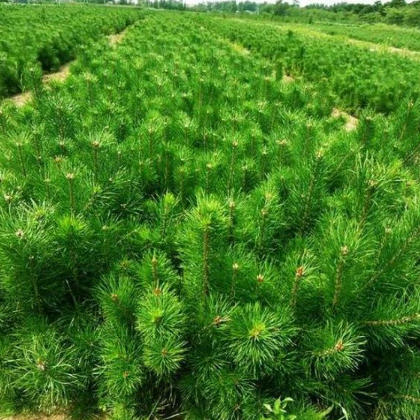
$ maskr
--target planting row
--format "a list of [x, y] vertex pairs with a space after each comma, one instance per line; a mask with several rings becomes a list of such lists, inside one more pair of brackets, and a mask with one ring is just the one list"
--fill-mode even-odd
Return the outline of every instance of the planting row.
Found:
[[327, 95], [333, 95], [343, 108], [356, 113], [361, 109], [369, 108], [381, 113], [389, 113], [396, 109], [402, 102], [407, 102], [418, 97], [420, 82], [420, 62], [394, 54], [361, 48], [336, 39], [319, 36], [308, 35], [266, 22], [247, 20], [213, 18], [209, 19], [205, 16], [198, 16], [197, 19], [220, 35], [240, 44], [249, 49], [275, 61], [289, 73], [296, 76], [303, 76], [306, 81], [316, 83], [317, 89]]
[[119, 32], [138, 18], [140, 12], [136, 10], [119, 8], [106, 8], [54, 5], [40, 6], [9, 5], [5, 6], [0, 6], [0, 99], [30, 88], [40, 79], [43, 73], [57, 70], [61, 65], [74, 59], [80, 46], [107, 34]]
[[331, 35], [343, 35], [346, 37], [356, 39], [363, 41], [372, 42], [387, 46], [398, 48], [402, 48], [414, 51], [420, 51], [420, 41], [419, 37], [420, 33], [417, 28], [404, 28], [380, 24], [374, 25], [351, 25], [329, 24], [317, 24], [309, 26], [309, 28], [321, 31]]

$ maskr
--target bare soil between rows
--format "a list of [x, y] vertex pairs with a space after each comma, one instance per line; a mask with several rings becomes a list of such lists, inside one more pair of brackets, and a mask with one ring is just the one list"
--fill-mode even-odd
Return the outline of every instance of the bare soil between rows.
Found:
[[332, 117], [337, 118], [341, 118], [341, 117], [345, 119], [345, 123], [344, 127], [345, 131], [350, 132], [355, 130], [358, 127], [359, 119], [337, 108], [334, 108], [332, 113]]
[[1, 417], [0, 415], [0, 420], [68, 420], [67, 416], [63, 414], [57, 414], [53, 415], [48, 415], [50, 416], [44, 415], [19, 415], [15, 416]]

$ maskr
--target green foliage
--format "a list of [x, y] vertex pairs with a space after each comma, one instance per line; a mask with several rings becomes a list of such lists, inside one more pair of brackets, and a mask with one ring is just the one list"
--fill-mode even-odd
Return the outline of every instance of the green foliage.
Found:
[[0, 67], [0, 99], [38, 86], [43, 72], [57, 71], [60, 66], [74, 59], [77, 54], [81, 44], [87, 44], [105, 34], [119, 32], [137, 19], [139, 15], [137, 11], [102, 9], [99, 14], [95, 8], [67, 7], [63, 6], [55, 7], [38, 5], [38, 7], [23, 7], [19, 5], [0, 6], [0, 57], [2, 57]]
[[[71, 75], [64, 83], [38, 87], [33, 101], [21, 109], [6, 101], [0, 105], [0, 137], [3, 147], [0, 161], [0, 402], [2, 410], [63, 411], [102, 410], [113, 419], [172, 418], [224, 420], [360, 420], [414, 420], [420, 418], [419, 293], [420, 267], [417, 260], [420, 241], [419, 137], [420, 107], [416, 97], [417, 65], [399, 56], [376, 58], [354, 47], [321, 39], [306, 39], [300, 32], [252, 21], [247, 25], [234, 19], [182, 13], [149, 11], [128, 30], [118, 46], [100, 42], [81, 48]], [[361, 112], [351, 128], [342, 106]], [[108, 28], [106, 8], [77, 8], [98, 15], [104, 10], [103, 25]]]
[[[289, 398], [285, 398], [284, 400], [278, 399], [274, 402], [273, 406], [272, 406], [268, 404], [265, 405], [267, 411], [270, 415], [270, 418], [274, 420], [296, 420], [297, 417], [295, 415], [287, 414], [287, 406], [289, 402], [293, 402], [293, 399]], [[261, 420], [267, 419], [266, 418], [266, 417], [261, 418]]]
[[382, 113], [390, 113], [402, 102], [406, 102], [418, 97], [419, 73], [420, 75], [418, 59], [396, 54], [390, 54], [386, 51], [376, 50], [370, 45], [364, 47], [316, 32], [306, 28], [276, 24], [262, 21], [225, 19], [201, 17], [201, 22], [224, 37], [242, 45], [268, 58], [280, 57], [285, 63], [284, 69], [286, 73], [305, 78], [305, 80], [316, 84], [325, 95], [334, 95], [340, 106], [354, 113], [358, 113], [360, 109], [369, 108]]
[[227, 340], [230, 356], [234, 362], [239, 368], [245, 372], [249, 371], [253, 375], [260, 375], [266, 371], [269, 371], [276, 359], [277, 354], [282, 351], [282, 348], [290, 344], [293, 331], [290, 326], [291, 322], [287, 313], [273, 313], [267, 309], [262, 309], [258, 303], [253, 305], [247, 305], [241, 310], [234, 311], [227, 332], [228, 336]]
[[36, 319], [30, 321], [35, 324], [38, 331], [34, 331], [33, 327], [23, 329], [20, 333], [13, 351], [14, 357], [11, 361], [14, 379], [13, 384], [14, 389], [21, 391], [26, 402], [36, 408], [50, 412], [68, 404], [85, 385], [85, 372], [80, 371], [78, 363], [78, 349], [66, 342], [64, 338], [54, 329], [43, 324], [42, 320]]

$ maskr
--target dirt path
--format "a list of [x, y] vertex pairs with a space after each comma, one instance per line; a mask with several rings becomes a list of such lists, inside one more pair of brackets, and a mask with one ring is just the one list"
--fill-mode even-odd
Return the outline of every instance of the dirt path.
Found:
[[[62, 413], [58, 413], [54, 414], [47, 415], [41, 414], [23, 414], [12, 416], [2, 417], [0, 414], [0, 420], [71, 420], [72, 418], [70, 414]], [[84, 420], [106, 420], [107, 415], [103, 413], [89, 413]]]
[[47, 416], [39, 415], [23, 415], [4, 417], [0, 417], [0, 420], [67, 420], [68, 418], [63, 414], [58, 414], [54, 415]]
[[126, 27], [122, 32], [115, 34], [108, 35], [107, 37], [111, 46], [114, 47], [120, 43], [122, 42], [127, 33], [127, 31], [129, 27]]
[[[221, 42], [222, 41], [228, 45], [229, 45], [232, 50], [237, 53], [243, 56], [249, 56], [251, 53], [251, 51], [242, 45], [238, 43], [233, 42], [228, 39], [224, 38], [221, 38]], [[287, 83], [285, 84], [291, 83], [295, 81], [295, 78], [290, 75], [285, 74], [282, 79], [283, 83]], [[275, 78], [275, 71], [272, 76]]]
[[70, 74], [70, 68], [74, 61], [72, 61], [60, 67], [59, 71], [52, 73], [47, 74], [42, 77], [42, 82], [46, 84], [53, 82], [61, 82], [65, 80]]
[[[70, 74], [70, 70], [71, 66], [75, 61], [72, 61], [60, 67], [60, 68], [57, 72], [45, 74], [42, 78], [42, 83], [45, 85], [55, 82], [61, 83], [65, 81]], [[28, 91], [27, 92], [23, 92], [6, 99], [14, 103], [17, 107], [21, 107], [32, 100], [32, 93]]]
[[286, 73], [283, 77], [283, 82], [287, 84], [287, 83], [291, 83], [295, 81], [295, 78], [289, 75], [286, 75]]
[[246, 56], [250, 55], [250, 50], [249, 50], [243, 46], [237, 43], [227, 41], [233, 50], [241, 55]]
[[345, 131], [348, 132], [354, 131], [358, 127], [359, 119], [337, 108], [334, 108], [332, 113], [332, 117], [336, 118], [340, 118], [342, 117], [346, 120], [344, 127]]
[[20, 107], [24, 106], [27, 103], [31, 100], [32, 96], [31, 92], [23, 92], [19, 94], [17, 94], [4, 100], [7, 101], [11, 101], [15, 106]]
[[358, 40], [353, 38], [348, 38], [347, 41], [348, 43], [364, 48], [368, 49], [372, 52], [387, 53], [397, 54], [402, 56], [406, 58], [412, 59], [418, 61], [420, 60], [420, 52], [406, 49], [402, 48], [397, 48], [392, 46], [388, 46], [376, 43]]

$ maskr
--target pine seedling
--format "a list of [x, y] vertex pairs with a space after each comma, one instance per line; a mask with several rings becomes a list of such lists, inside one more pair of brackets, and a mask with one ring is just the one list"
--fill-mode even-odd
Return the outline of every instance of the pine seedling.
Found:
[[282, 277], [289, 280], [290, 307], [295, 311], [297, 316], [302, 315], [301, 311], [297, 311], [296, 307], [302, 305], [304, 307], [307, 300], [311, 300], [313, 288], [313, 284], [316, 280], [316, 262], [312, 250], [306, 247], [304, 242], [299, 240], [294, 243], [291, 243], [286, 254], [287, 255], [286, 259], [282, 265], [281, 273]]
[[[2, 406], [14, 401], [16, 391], [13, 385], [13, 364], [11, 361], [11, 356], [14, 350], [14, 343], [10, 336], [0, 338], [0, 376], [2, 379], [0, 383], [0, 403]], [[5, 414], [0, 411], [0, 415]]]
[[60, 256], [66, 256], [66, 258], [54, 269], [67, 279], [69, 288], [76, 301], [81, 297], [88, 286], [88, 275], [93, 273], [94, 260], [92, 261], [92, 253], [90, 250], [90, 245], [94, 239], [93, 233], [90, 227], [83, 217], [63, 216], [56, 219], [55, 239]]
[[193, 192], [196, 187], [195, 170], [192, 159], [193, 153], [188, 147], [180, 147], [177, 152], [175, 158], [177, 161], [174, 168], [174, 188], [177, 193], [181, 206], [184, 210], [188, 200], [193, 196]]
[[71, 214], [75, 215], [76, 210], [75, 189], [74, 185], [75, 183], [75, 179], [76, 175], [72, 172], [68, 172], [65, 176], [68, 182], [69, 190], [69, 199]]
[[253, 253], [238, 245], [228, 250], [224, 260], [225, 265], [224, 272], [226, 273], [225, 282], [225, 289], [219, 289], [220, 296], [228, 297], [234, 303], [248, 303], [260, 301], [271, 305], [277, 304], [284, 299], [284, 294], [286, 291], [286, 285], [279, 281], [279, 273], [268, 259], [260, 259]]
[[185, 330], [185, 317], [178, 299], [166, 286], [160, 286], [159, 284], [152, 287], [143, 297], [138, 309], [137, 320], [137, 327], [144, 341], [143, 361], [146, 366], [159, 377], [164, 377], [172, 374], [179, 369], [185, 350], [185, 343], [181, 340]]
[[352, 294], [357, 289], [357, 285], [364, 281], [364, 267], [369, 264], [370, 258], [373, 253], [373, 246], [368, 237], [360, 236], [359, 225], [355, 220], [349, 220], [329, 214], [324, 221], [329, 220], [328, 224], [324, 222], [320, 225], [325, 225], [326, 229], [318, 244], [318, 251], [321, 274], [325, 297], [330, 304], [331, 311], [336, 312], [345, 311], [352, 302]]
[[198, 138], [197, 127], [196, 121], [192, 118], [191, 118], [189, 114], [181, 111], [177, 117], [177, 122], [179, 126], [179, 129], [182, 134], [183, 139], [183, 143], [187, 146], [193, 145], [197, 142]]
[[46, 124], [46, 128], [51, 134], [64, 141], [65, 139], [73, 137], [75, 130], [75, 118], [77, 107], [76, 103], [66, 95], [56, 95], [52, 93], [46, 95], [49, 99], [40, 102], [41, 106], [39, 110], [43, 113]]
[[129, 327], [134, 325], [135, 317], [135, 311], [137, 304], [137, 300], [138, 292], [131, 278], [122, 275], [116, 276], [118, 275], [111, 274], [111, 275], [104, 277], [97, 291], [97, 299], [100, 305], [103, 316], [110, 322]]
[[390, 163], [386, 166], [376, 161], [366, 153], [364, 156], [357, 154], [354, 168], [354, 173], [350, 175], [349, 184], [347, 188], [343, 191], [343, 197], [347, 208], [343, 209], [359, 220], [359, 228], [361, 231], [366, 227], [375, 227], [374, 222], [390, 216], [400, 214], [405, 206], [406, 196], [401, 179], [410, 179], [409, 174], [401, 168], [398, 164]]
[[128, 403], [122, 402], [114, 402], [112, 403], [111, 412], [111, 419], [114, 420], [135, 420], [139, 418], [136, 414], [135, 404], [127, 402]]
[[183, 314], [182, 305], [174, 293], [166, 286], [155, 285], [147, 291], [140, 302], [137, 314], [137, 327], [146, 343], [152, 343], [158, 339], [178, 338], [182, 336], [185, 326], [185, 315]]
[[369, 115], [364, 115], [359, 123], [357, 131], [357, 136], [362, 148], [366, 150], [370, 148], [370, 143], [375, 137], [375, 122], [373, 118]]
[[135, 404], [135, 396], [143, 383], [145, 376], [142, 368], [141, 353], [141, 346], [139, 338], [134, 332], [123, 325], [115, 323], [111, 321], [107, 321], [102, 328], [100, 335], [101, 349], [99, 353], [100, 363], [96, 371], [97, 377], [101, 379], [99, 393], [104, 408], [112, 408], [113, 415], [118, 411], [118, 407], [121, 403], [125, 407], [129, 407]]
[[365, 417], [367, 414], [365, 410], [366, 405], [369, 404], [374, 396], [369, 390], [369, 386], [371, 382], [369, 378], [359, 378], [352, 375], [347, 375], [343, 374], [331, 381], [323, 380], [319, 382], [317, 388], [314, 392], [315, 398], [321, 402], [322, 406], [328, 407], [331, 414], [328, 416], [333, 418], [354, 420]]
[[171, 193], [165, 193], [160, 199], [160, 200], [154, 203], [154, 211], [155, 215], [154, 219], [156, 220], [157, 226], [160, 236], [160, 241], [163, 248], [170, 252], [173, 248], [178, 230], [178, 222], [180, 218], [179, 200]]
[[397, 287], [407, 286], [411, 283], [407, 280], [413, 275], [416, 275], [418, 269], [413, 264], [412, 257], [416, 251], [416, 245], [420, 238], [420, 222], [417, 204], [417, 199], [415, 198], [406, 211], [404, 216], [394, 221], [394, 227], [387, 236], [386, 241], [379, 251], [378, 258], [374, 261], [375, 265], [372, 269], [371, 273], [361, 285], [357, 288], [357, 293], [363, 292], [364, 294], [372, 290], [391, 290]]
[[237, 210], [240, 212], [238, 230], [241, 231], [241, 239], [245, 242], [253, 243], [253, 250], [261, 257], [265, 257], [273, 253], [275, 249], [276, 242], [281, 240], [283, 212], [279, 197], [273, 183], [268, 180], [254, 190], [252, 194], [247, 200], [242, 202], [242, 208]]
[[172, 290], [180, 290], [181, 280], [178, 274], [175, 270], [171, 262], [168, 258], [165, 253], [157, 250], [153, 250], [146, 253], [141, 262], [136, 273], [142, 287], [142, 290], [149, 290], [153, 288], [157, 289], [161, 286], [166, 285]]
[[239, 148], [241, 144], [237, 138], [233, 138], [232, 141], [227, 140], [227, 144], [231, 144], [229, 155], [230, 153], [230, 158], [228, 178], [228, 183], [227, 188], [228, 194], [230, 194], [237, 189], [238, 182], [236, 181], [239, 179], [237, 175], [237, 168], [238, 154], [241, 152]]
[[419, 354], [417, 349], [407, 348], [400, 348], [396, 351], [391, 351], [386, 358], [387, 363], [380, 372], [382, 384], [381, 393], [375, 412], [373, 414], [374, 420], [384, 420], [388, 418], [395, 418], [407, 420], [413, 420], [417, 418], [418, 414], [418, 406], [420, 398], [419, 389]]
[[[193, 374], [204, 381], [211, 373], [213, 367], [216, 371], [227, 363], [219, 359], [225, 354], [222, 342], [226, 334], [226, 330], [232, 319], [232, 312], [235, 306], [228, 299], [219, 295], [213, 294], [206, 300], [204, 310], [199, 312], [195, 320], [195, 324], [189, 327], [189, 331], [195, 342], [194, 351], [192, 356], [194, 360], [192, 364], [194, 366], [192, 370]], [[203, 354], [214, 354], [215, 357], [206, 358]]]
[[410, 101], [408, 104], [402, 104], [393, 117], [392, 132], [394, 134], [393, 138], [397, 139], [395, 146], [399, 149], [402, 154], [403, 160], [405, 164], [414, 164], [418, 159], [420, 148], [420, 144], [418, 140], [418, 127], [420, 119], [420, 102], [414, 102]]
[[[38, 410], [50, 412], [67, 406], [76, 393], [84, 389], [85, 379], [83, 372], [79, 371], [77, 352], [74, 346], [69, 345], [54, 329], [43, 324], [43, 327], [31, 327], [27, 330], [21, 330], [19, 339], [15, 349], [12, 361], [14, 368], [14, 388], [23, 391], [24, 398]], [[34, 320], [38, 325], [40, 320]]]
[[96, 215], [101, 215], [105, 218], [111, 217], [117, 220], [124, 219], [128, 219], [140, 216], [143, 212], [143, 190], [140, 186], [138, 180], [133, 178], [135, 171], [131, 172], [124, 170], [119, 170], [101, 186], [92, 186], [90, 195], [85, 206], [86, 211], [92, 212]]
[[95, 182], [102, 180], [109, 172], [108, 166], [110, 165], [107, 159], [102, 156], [107, 153], [112, 147], [115, 143], [113, 136], [105, 131], [101, 133], [90, 134], [88, 137], [87, 142], [91, 148], [93, 173]]
[[223, 155], [220, 151], [216, 151], [212, 153], [207, 153], [203, 154], [199, 162], [198, 174], [199, 176], [199, 184], [203, 189], [205, 194], [208, 195], [213, 194], [219, 190], [221, 184], [221, 180], [225, 179], [225, 170], [226, 166]]
[[235, 420], [240, 419], [243, 415], [243, 410], [246, 405], [256, 400], [256, 389], [249, 376], [245, 375], [241, 372], [235, 371], [222, 371], [219, 373], [214, 373], [209, 379], [206, 384], [204, 392], [205, 400], [204, 398], [207, 415], [213, 418], [218, 418], [222, 420]]
[[180, 389], [185, 402], [193, 403], [198, 408], [204, 408], [202, 402], [210, 379], [217, 375], [222, 375], [225, 370], [229, 368], [229, 362], [226, 357], [224, 343], [222, 339], [225, 335], [227, 326], [231, 320], [230, 316], [232, 308], [228, 302], [217, 296], [211, 296], [205, 303], [205, 311], [199, 313], [194, 323], [189, 328], [189, 335], [192, 341], [185, 362], [187, 370], [180, 382]]
[[306, 346], [308, 353], [307, 365], [310, 372], [318, 378], [333, 379], [343, 373], [356, 370], [359, 364], [363, 361], [365, 348], [366, 340], [353, 326], [342, 322], [335, 324], [328, 322], [325, 326], [313, 329], [309, 331], [305, 338]]
[[225, 210], [219, 201], [211, 197], [209, 198], [199, 197], [197, 206], [190, 211], [187, 219], [186, 228], [183, 233], [180, 250], [184, 262], [185, 272], [185, 280], [182, 285], [187, 294], [190, 301], [197, 302], [197, 297], [201, 295], [205, 299], [212, 290], [217, 290], [220, 286], [223, 290], [224, 280], [222, 268], [224, 264], [224, 255], [228, 247], [227, 234], [226, 236], [227, 224], [227, 219], [225, 214]]
[[369, 319], [360, 320], [360, 327], [365, 330], [365, 334], [369, 339], [369, 345], [380, 349], [399, 348], [403, 347], [409, 342], [418, 338], [418, 334], [420, 321], [420, 313], [419, 294], [417, 288], [409, 293], [405, 293], [387, 297], [378, 299], [366, 312]]
[[86, 376], [89, 386], [93, 386], [93, 374], [94, 366], [98, 364], [99, 332], [98, 324], [95, 313], [91, 313], [83, 307], [83, 310], [76, 314], [74, 314], [70, 311], [62, 316], [56, 323], [58, 330], [68, 334], [69, 340], [75, 348], [76, 356], [78, 360], [78, 367], [82, 373]]
[[37, 98], [42, 94], [42, 69], [40, 65], [31, 63], [31, 64], [25, 67], [22, 71], [23, 77], [22, 75], [21, 88], [21, 92], [28, 91], [34, 91], [34, 97]]
[[145, 119], [143, 124], [144, 128], [144, 136], [147, 140], [148, 153], [148, 157], [152, 160], [157, 146], [158, 145], [162, 139], [164, 128], [163, 119], [161, 115], [156, 112], [151, 112]]
[[42, 313], [45, 305], [54, 306], [63, 298], [63, 289], [49, 268], [56, 254], [52, 230], [51, 216], [53, 209], [47, 207], [34, 205], [30, 207], [20, 206], [14, 218], [10, 218], [6, 213], [2, 214], [3, 223], [1, 247], [1, 256], [4, 275], [1, 282], [1, 286], [5, 294], [24, 312], [28, 311]]
[[182, 376], [179, 383], [179, 388], [181, 393], [183, 404], [187, 407], [186, 411], [190, 413], [192, 409], [198, 411], [204, 412], [208, 406], [204, 403], [206, 400], [205, 395], [210, 379], [217, 375], [222, 375], [228, 370], [228, 364], [222, 348], [218, 345], [213, 346], [207, 342], [203, 341], [199, 341], [196, 346], [192, 347], [193, 351], [188, 354], [186, 360], [189, 370], [188, 374]]
[[260, 180], [257, 165], [254, 159], [244, 159], [241, 161], [241, 165], [238, 172], [239, 172], [240, 185], [240, 189], [245, 193], [250, 193]]
[[416, 144], [416, 139], [418, 132], [418, 125], [420, 118], [420, 102], [416, 101], [409, 100], [408, 102], [402, 103], [395, 113], [393, 118], [395, 133], [399, 136], [397, 137], [398, 143], [404, 143], [409, 141], [410, 143], [414, 141], [414, 147]]
[[130, 230], [129, 224], [124, 223], [111, 216], [104, 218], [93, 219], [91, 227], [95, 239], [98, 243], [97, 249], [95, 250], [97, 261], [101, 261], [102, 271], [105, 272], [110, 268], [118, 261], [122, 258], [127, 255], [127, 251], [126, 236]]
[[[310, 160], [307, 165], [300, 167], [298, 171], [293, 173], [293, 182], [290, 186], [286, 184], [288, 192], [288, 198], [285, 204], [287, 220], [292, 234], [301, 236], [307, 233], [313, 226], [315, 221], [314, 219], [319, 213], [322, 203], [324, 197], [323, 193], [325, 177], [325, 172], [324, 155], [322, 151], [318, 151]], [[291, 183], [291, 178], [287, 180]]]
[[167, 378], [168, 376], [173, 374], [180, 369], [180, 366], [185, 357], [184, 353], [186, 352], [185, 343], [175, 338], [156, 338], [151, 342], [144, 345], [143, 358], [144, 365], [148, 368], [160, 378]]
[[291, 344], [294, 331], [288, 311], [273, 311], [267, 308], [261, 307], [259, 303], [245, 305], [243, 308], [237, 308], [232, 314], [232, 321], [229, 323], [226, 340], [230, 358], [243, 372], [247, 372], [252, 375], [258, 377], [272, 369], [275, 358], [278, 352], [283, 348]]
[[246, 138], [244, 142], [245, 154], [250, 158], [254, 158], [258, 151], [258, 146], [263, 143], [263, 134], [260, 128], [257, 124], [253, 124], [246, 132]]
[[29, 143], [28, 139], [23, 136], [19, 139], [17, 139], [15, 145], [18, 159], [21, 171], [22, 178], [26, 178], [28, 174], [27, 171], [26, 155], [25, 148], [26, 150]]

